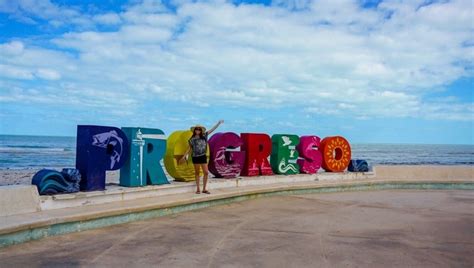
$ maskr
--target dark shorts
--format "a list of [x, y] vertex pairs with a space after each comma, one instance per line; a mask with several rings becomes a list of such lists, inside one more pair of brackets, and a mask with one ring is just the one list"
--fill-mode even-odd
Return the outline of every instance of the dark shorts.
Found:
[[206, 155], [201, 155], [203, 156], [192, 157], [192, 160], [193, 164], [207, 164], [207, 159]]

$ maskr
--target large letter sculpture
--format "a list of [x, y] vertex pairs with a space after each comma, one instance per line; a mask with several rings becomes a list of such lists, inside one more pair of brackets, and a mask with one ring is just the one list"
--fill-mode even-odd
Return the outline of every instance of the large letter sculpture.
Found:
[[366, 160], [358, 159], [356, 160], [351, 160], [349, 165], [348, 167], [348, 171], [351, 172], [368, 172], [369, 170], [369, 166]]
[[[184, 131], [175, 131], [168, 137], [167, 142], [167, 146], [164, 160], [165, 166], [169, 174], [177, 181], [191, 181], [195, 180], [195, 175], [194, 168], [191, 157], [191, 152], [187, 161], [187, 162], [182, 164], [178, 164], [179, 159], [182, 157], [189, 146], [188, 142], [192, 135], [192, 131], [186, 130]], [[209, 148], [207, 148], [207, 157], [209, 157]], [[200, 175], [203, 174], [201, 170]]]
[[321, 166], [322, 162], [322, 155], [319, 149], [320, 145], [320, 138], [317, 136], [300, 136], [300, 142], [297, 147], [297, 149], [301, 158], [296, 162], [299, 164], [301, 173], [312, 174], [317, 173]]
[[268, 160], [268, 157], [271, 153], [272, 149], [272, 145], [270, 137], [266, 134], [248, 133], [242, 133], [241, 136], [243, 143], [242, 150], [244, 150], [246, 157], [241, 175], [246, 176], [271, 175], [273, 174], [271, 167]]
[[114, 127], [101, 126], [79, 125], [77, 129], [76, 167], [80, 172], [82, 177], [80, 185], [81, 190], [90, 191], [105, 189], [105, 184], [106, 170], [116, 170], [121, 168], [125, 163], [129, 155], [129, 142], [124, 132], [118, 128]]
[[37, 186], [38, 191], [40, 195], [52, 195], [64, 193], [72, 193], [80, 191], [80, 185], [81, 175], [79, 170], [70, 168], [64, 168], [61, 173], [55, 170], [43, 169], [39, 171], [34, 175], [32, 180], [32, 184]]
[[271, 165], [274, 173], [279, 174], [299, 174], [299, 166], [297, 163], [298, 157], [299, 155], [296, 148], [299, 142], [299, 137], [296, 135], [292, 135], [276, 134], [272, 136], [272, 151], [270, 159]]
[[128, 187], [165, 184], [169, 183], [161, 165], [160, 161], [165, 154], [166, 148], [166, 138], [163, 131], [158, 129], [142, 128], [137, 128], [123, 127], [122, 129], [126, 135], [130, 142], [130, 156], [124, 166], [120, 171], [120, 185]]
[[241, 138], [236, 134], [232, 132], [227, 132], [223, 133], [217, 133], [212, 136], [209, 140], [209, 145], [211, 154], [210, 158], [209, 167], [209, 171], [217, 177], [224, 178], [233, 178], [239, 175], [243, 167], [244, 162], [245, 158], [244, 152], [240, 151], [229, 151], [226, 149], [235, 149], [242, 146], [243, 143]]
[[349, 142], [344, 138], [340, 136], [325, 137], [321, 142], [321, 148], [323, 155], [323, 159], [322, 166], [326, 171], [331, 172], [341, 172], [345, 170], [348, 166], [350, 162], [351, 158], [351, 148]]

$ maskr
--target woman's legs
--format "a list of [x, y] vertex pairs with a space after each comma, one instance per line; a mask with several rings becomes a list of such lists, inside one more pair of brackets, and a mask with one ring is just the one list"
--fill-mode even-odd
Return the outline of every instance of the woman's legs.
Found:
[[201, 165], [203, 172], [203, 191], [204, 193], [207, 189], [206, 190], [208, 179], [208, 175], [209, 173], [208, 168], [208, 164], [203, 164]]
[[[200, 192], [200, 171], [201, 165], [199, 164], [194, 164], [195, 174], [195, 179], [197, 188], [196, 192]], [[205, 185], [204, 188], [205, 190]]]

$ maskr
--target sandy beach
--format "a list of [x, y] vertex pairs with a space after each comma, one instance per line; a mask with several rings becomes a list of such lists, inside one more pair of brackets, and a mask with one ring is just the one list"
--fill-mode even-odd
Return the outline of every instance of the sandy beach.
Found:
[[[31, 181], [34, 175], [38, 170], [32, 169], [8, 169], [4, 170], [0, 170], [0, 186], [9, 185], [20, 185], [31, 184]], [[119, 183], [119, 170], [115, 171], [108, 171], [106, 177], [106, 183]], [[59, 171], [63, 168], [56, 168], [54, 169]]]

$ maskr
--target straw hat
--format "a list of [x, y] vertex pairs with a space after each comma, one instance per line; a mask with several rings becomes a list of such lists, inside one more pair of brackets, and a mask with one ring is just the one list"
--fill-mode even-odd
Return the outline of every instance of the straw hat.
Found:
[[198, 124], [190, 128], [191, 132], [195, 133], [194, 132], [195, 127], [196, 128], [200, 128], [202, 129], [202, 133], [205, 133], [206, 132], [206, 128], [203, 126]]

